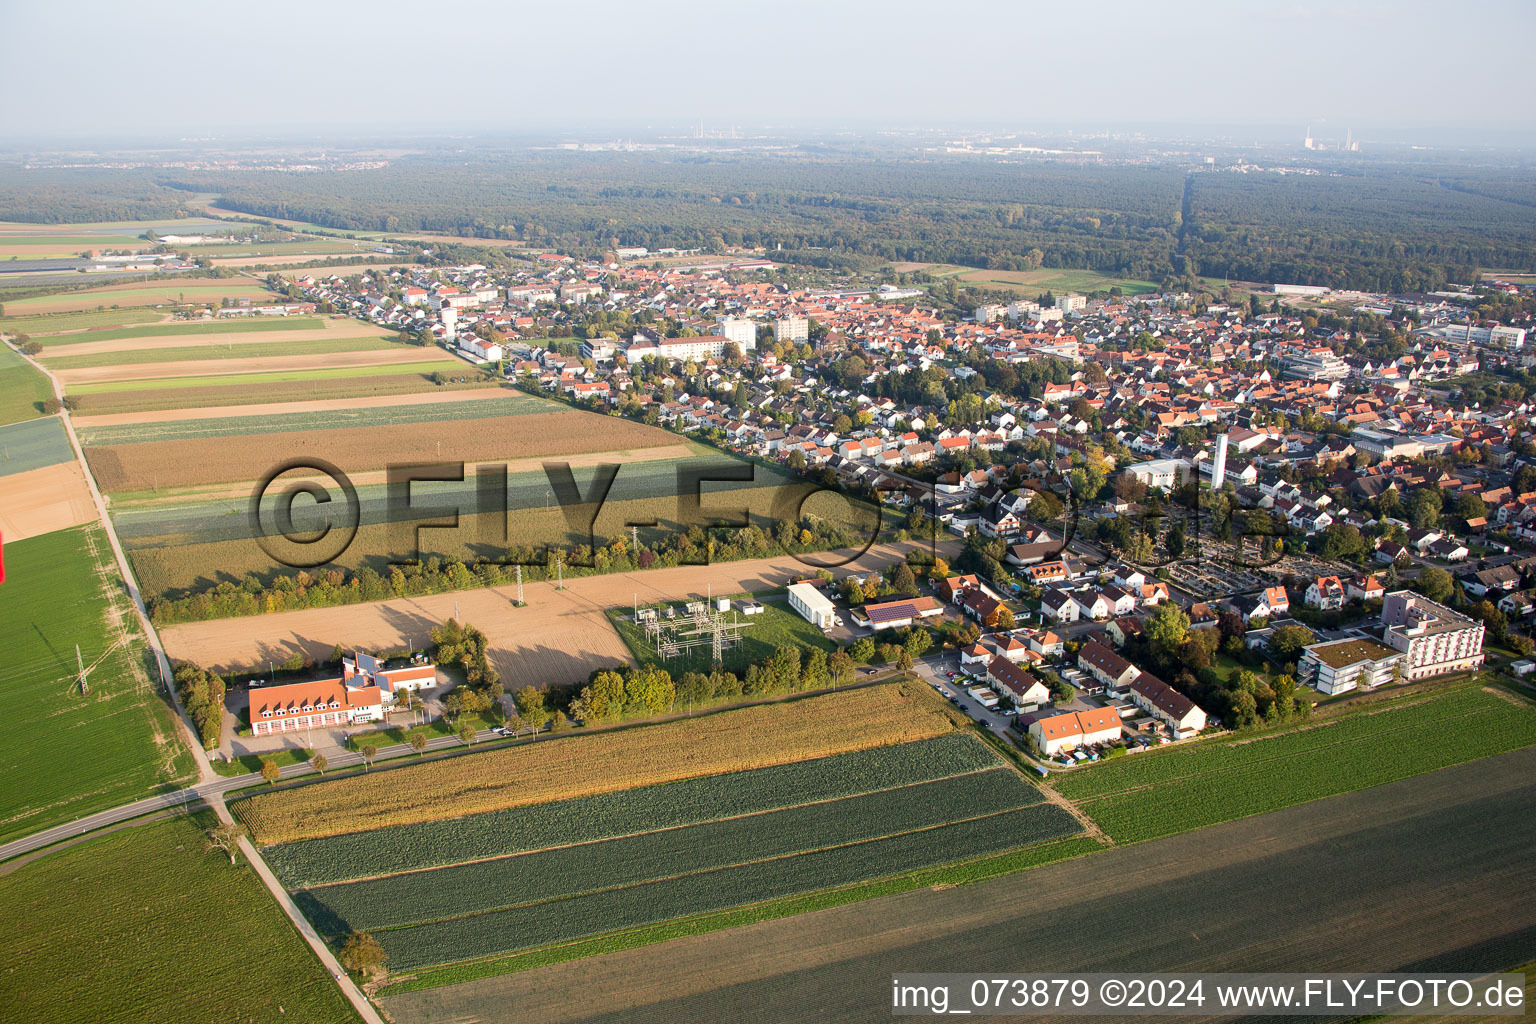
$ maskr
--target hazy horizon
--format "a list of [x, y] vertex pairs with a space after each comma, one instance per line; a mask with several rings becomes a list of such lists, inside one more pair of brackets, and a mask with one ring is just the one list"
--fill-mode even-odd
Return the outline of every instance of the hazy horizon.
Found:
[[902, 1], [870, 9], [792, 2], [768, 8], [665, 2], [645, 7], [601, 3], [580, 8], [459, 3], [426, 7], [385, 0], [362, 11], [280, 2], [264, 6], [256, 19], [245, 9], [163, 0], [132, 5], [4, 5], [0, 84], [12, 101], [0, 114], [0, 145], [47, 141], [76, 145], [211, 136], [227, 139], [336, 133], [357, 137], [569, 135], [682, 131], [699, 124], [759, 131], [887, 130], [898, 127], [1069, 133], [1109, 129], [1177, 132], [1203, 126], [1236, 139], [1299, 137], [1308, 124], [1319, 137], [1378, 138], [1395, 143], [1529, 145], [1536, 127], [1521, 100], [1524, 43], [1536, 28], [1536, 7], [1513, 0], [1480, 0], [1448, 13], [1427, 3], [1260, 6], [1181, 0], [1157, 6], [1117, 2], [1071, 6], [965, 2], [938, 7]]

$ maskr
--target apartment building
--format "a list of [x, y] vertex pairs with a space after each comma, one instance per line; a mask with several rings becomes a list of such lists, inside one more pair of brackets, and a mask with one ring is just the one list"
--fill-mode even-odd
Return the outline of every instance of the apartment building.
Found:
[[1485, 659], [1482, 651], [1485, 628], [1482, 623], [1461, 615], [1412, 591], [1402, 590], [1389, 593], [1384, 598], [1382, 618], [1385, 629], [1383, 639], [1386, 645], [1404, 654], [1403, 677], [1411, 681], [1448, 673], [1474, 670], [1482, 666]]
[[1349, 374], [1349, 366], [1329, 348], [1321, 346], [1303, 352], [1287, 355], [1282, 361], [1282, 374], [1285, 378], [1316, 381], [1323, 380], [1331, 381], [1345, 379]]
[[1394, 668], [1405, 658], [1402, 652], [1371, 640], [1347, 639], [1309, 645], [1304, 648], [1297, 674], [1300, 683], [1311, 687], [1328, 696], [1359, 688], [1372, 688], [1392, 682]]

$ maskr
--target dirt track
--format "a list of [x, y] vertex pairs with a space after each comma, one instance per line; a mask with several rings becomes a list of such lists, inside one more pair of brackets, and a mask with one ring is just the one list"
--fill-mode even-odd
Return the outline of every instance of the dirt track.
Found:
[[96, 513], [79, 464], [72, 461], [0, 477], [0, 533], [8, 543], [96, 520]]
[[890, 1020], [891, 975], [896, 972], [1276, 971], [1496, 971], [1536, 958], [1536, 901], [1529, 875], [1529, 853], [1536, 843], [1536, 749], [1529, 749], [1383, 786], [974, 885], [945, 890], [927, 890], [384, 1000], [385, 1007], [398, 1024], [447, 1024], [451, 1021], [663, 1022], [720, 1020], [848, 1022]]
[[440, 362], [447, 366], [464, 367], [464, 363], [439, 349], [404, 347], [393, 349], [291, 356], [213, 359], [202, 361], [177, 361], [58, 370], [55, 374], [65, 386], [118, 381], [216, 376], [264, 372], [313, 370], [395, 364]]
[[[337, 643], [378, 649], [403, 645], [408, 638], [419, 647], [432, 627], [455, 614], [483, 630], [490, 641], [492, 659], [508, 688], [582, 680], [595, 668], [630, 662], [627, 649], [603, 613], [605, 609], [662, 600], [703, 596], [710, 587], [716, 595], [777, 588], [812, 571], [792, 556], [707, 565], [689, 566], [571, 579], [563, 591], [545, 582], [525, 585], [526, 608], [514, 608], [515, 587], [489, 588], [417, 598], [170, 626], [159, 630], [168, 655], [219, 669], [251, 668], [302, 650], [318, 658], [328, 657]], [[885, 545], [874, 548], [854, 566], [888, 566], [907, 546]]]

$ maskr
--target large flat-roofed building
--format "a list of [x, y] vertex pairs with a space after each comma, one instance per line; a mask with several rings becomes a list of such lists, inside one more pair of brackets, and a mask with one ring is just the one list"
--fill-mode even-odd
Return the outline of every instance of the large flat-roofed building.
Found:
[[835, 622], [835, 607], [832, 601], [827, 598], [814, 586], [808, 583], [794, 583], [787, 588], [790, 607], [818, 628], [830, 628]]
[[1401, 663], [1404, 657], [1403, 653], [1376, 641], [1361, 639], [1347, 639], [1309, 645], [1304, 648], [1297, 675], [1300, 683], [1310, 686], [1326, 695], [1334, 695], [1358, 688], [1372, 688], [1392, 682], [1394, 667]]
[[807, 317], [796, 315], [788, 315], [777, 320], [774, 324], [774, 336], [776, 341], [803, 342], [809, 339], [809, 322]]
[[753, 351], [756, 347], [757, 325], [753, 320], [742, 318], [720, 318], [714, 332], [728, 341], [736, 343], [743, 352]]
[[1403, 674], [1409, 681], [1454, 672], [1475, 670], [1483, 665], [1485, 658], [1482, 649], [1485, 630], [1483, 623], [1465, 617], [1414, 592], [1402, 590], [1387, 594], [1383, 601], [1382, 620], [1385, 628], [1383, 639], [1386, 645], [1405, 654]]
[[1287, 378], [1305, 380], [1341, 380], [1347, 377], [1350, 371], [1349, 366], [1329, 348], [1322, 346], [1287, 355], [1281, 360], [1282, 375]]
[[1191, 470], [1190, 463], [1182, 459], [1161, 459], [1134, 464], [1127, 467], [1125, 472], [1151, 487], [1171, 489], [1187, 478]]

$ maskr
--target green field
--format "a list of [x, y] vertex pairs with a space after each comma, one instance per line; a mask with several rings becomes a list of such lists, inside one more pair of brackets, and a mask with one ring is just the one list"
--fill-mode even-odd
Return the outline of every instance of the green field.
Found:
[[75, 1024], [182, 1024], [193, 1021], [329, 1024], [356, 1021], [355, 1012], [247, 864], [232, 866], [222, 854], [204, 852], [203, 830], [215, 823], [209, 814], [133, 827], [57, 852], [0, 878], [0, 914], [13, 923], [0, 934], [0, 954], [7, 967], [0, 975], [0, 1000], [6, 1020]]
[[19, 316], [48, 311], [89, 311], [101, 306], [124, 306], [162, 304], [186, 304], [216, 303], [223, 297], [275, 301], [278, 297], [261, 285], [240, 279], [189, 279], [144, 284], [107, 290], [87, 290], [10, 300], [4, 303], [5, 314]]
[[[324, 329], [326, 321], [313, 317], [291, 316], [262, 316], [218, 319], [211, 321], [204, 320], [95, 330], [82, 334], [36, 337], [44, 345], [69, 344], [154, 337], [174, 337], [255, 332], [314, 330]], [[115, 317], [133, 311], [111, 311]], [[80, 314], [80, 316], [93, 316], [96, 314]]]
[[[100, 527], [86, 525], [5, 545], [6, 581], [0, 588], [0, 649], [6, 650], [5, 689], [11, 708], [11, 737], [0, 752], [0, 775], [9, 781], [0, 793], [0, 842], [145, 796], [159, 787], [191, 779], [193, 763], [171, 711], [146, 672], [146, 651]], [[88, 695], [81, 695], [75, 681], [77, 643], [87, 666], [100, 662], [90, 674]], [[126, 645], [107, 651], [118, 640], [127, 637]]]
[[53, 396], [52, 386], [45, 375], [32, 366], [18, 353], [0, 342], [0, 424], [13, 423], [43, 415], [42, 403]]
[[45, 359], [49, 370], [60, 370], [119, 365], [125, 366], [187, 361], [205, 362], [209, 361], [383, 350], [403, 347], [396, 334], [375, 337], [357, 336], [305, 341], [244, 342], [238, 345], [213, 345], [142, 349], [84, 354]]
[[1471, 685], [1428, 694], [1409, 694], [1386, 705], [1371, 705], [1329, 720], [1258, 737], [1241, 737], [1137, 754], [1053, 778], [1054, 787], [1080, 807], [1116, 841], [1133, 843], [1384, 783], [1536, 743], [1536, 709], [1521, 698]]
[[[837, 646], [822, 631], [788, 607], [786, 599], [759, 599], [765, 611], [750, 617], [736, 616], [746, 625], [741, 646], [724, 653], [723, 665], [727, 670], [738, 672], [755, 663], [762, 663], [780, 646], [793, 643], [805, 649], [819, 648], [830, 653]], [[660, 659], [641, 627], [633, 622], [633, 610], [612, 609], [606, 614], [639, 664], [659, 664], [675, 676], [690, 671], [710, 672], [713, 654], [709, 648], [695, 648], [670, 659]], [[734, 594], [733, 601], [752, 596]], [[684, 609], [678, 606], [679, 615]]]
[[564, 801], [540, 807], [538, 814], [520, 808], [279, 844], [264, 849], [264, 857], [288, 887], [301, 888], [532, 852], [566, 843], [592, 843], [659, 829], [694, 825], [735, 815], [752, 814], [997, 769], [997, 757], [970, 736], [957, 734], [747, 771], [732, 772]]
[[80, 431], [82, 443], [104, 445], [282, 433], [347, 427], [374, 426], [404, 423], [446, 421], [558, 411], [566, 407], [509, 390], [505, 396], [469, 402], [464, 401], [336, 410], [316, 413], [302, 412], [252, 416], [219, 417], [91, 428]]
[[971, 735], [955, 734], [937, 739], [531, 807], [288, 844], [270, 851], [288, 881], [310, 880], [296, 897], [321, 933], [337, 937], [355, 929], [369, 930], [384, 944], [396, 969], [507, 954], [538, 947], [974, 859], [1074, 835], [1081, 828], [1065, 809], [1043, 802], [1040, 792]]
[[0, 427], [0, 476], [24, 472], [74, 460], [74, 451], [61, 420], [55, 416]]
[[[7, 316], [0, 319], [0, 331], [12, 334], [41, 334], [53, 332], [86, 330], [95, 328], [114, 327], [125, 324], [142, 324], [153, 323], [164, 317], [161, 312], [148, 310], [126, 308], [32, 316]], [[46, 344], [46, 339], [38, 338]]]
[[958, 286], [1003, 291], [1012, 291], [1023, 297], [1031, 298], [1048, 291], [1058, 296], [1067, 292], [1085, 293], [1119, 287], [1125, 295], [1141, 294], [1159, 290], [1154, 282], [1120, 277], [1091, 270], [1043, 268], [1035, 271], [986, 270], [960, 266], [937, 264], [926, 267], [926, 273], [939, 280], [954, 280]]
[[150, 390], [171, 390], [179, 388], [201, 388], [235, 385], [246, 388], [247, 402], [271, 401], [262, 392], [248, 390], [267, 384], [344, 379], [407, 374], [421, 375], [435, 372], [470, 371], [462, 362], [444, 353], [438, 358], [430, 358], [428, 349], [423, 349], [423, 362], [383, 365], [375, 367], [350, 367], [190, 377], [175, 380], [153, 379], [119, 382], [106, 382], [73, 386], [68, 389], [70, 393], [83, 395]]
[[71, 254], [88, 249], [138, 249], [148, 244], [145, 240], [127, 235], [71, 235], [42, 233], [25, 235], [13, 234], [0, 235], [0, 246], [51, 247], [61, 253]]

